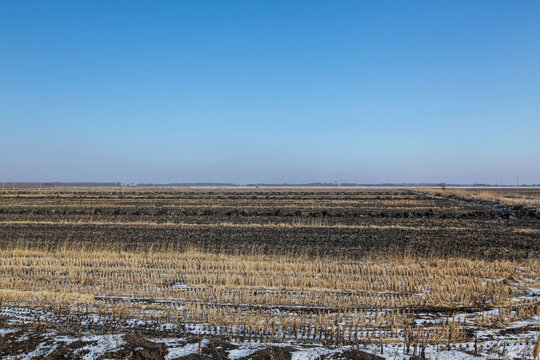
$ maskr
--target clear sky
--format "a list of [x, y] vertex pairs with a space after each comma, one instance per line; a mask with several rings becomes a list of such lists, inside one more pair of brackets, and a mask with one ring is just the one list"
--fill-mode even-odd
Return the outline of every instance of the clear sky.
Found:
[[312, 182], [341, 180], [360, 183], [387, 182], [484, 182], [514, 184], [518, 175], [521, 183], [540, 183], [540, 1], [107, 1], [0, 1], [0, 181], [230, 182]]

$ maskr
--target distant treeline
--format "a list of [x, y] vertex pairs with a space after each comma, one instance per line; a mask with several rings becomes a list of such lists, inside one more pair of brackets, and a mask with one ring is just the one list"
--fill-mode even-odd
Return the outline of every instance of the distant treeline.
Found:
[[[453, 184], [431, 183], [383, 183], [375, 184], [343, 183], [336, 182], [330, 183], [276, 183], [265, 183], [243, 184], [213, 182], [173, 183], [167, 183], [163, 184], [153, 183], [132, 183], [110, 182], [2, 182], [2, 189], [47, 188], [163, 188], [186, 187], [285, 187], [380, 187], [475, 187], [516, 187], [516, 185], [467, 184]], [[518, 187], [535, 187], [540, 186], [540, 184], [531, 184], [529, 185], [523, 184]]]
[[24, 188], [55, 188], [78, 187], [90, 188], [93, 187], [120, 187], [123, 185], [118, 182], [40, 182], [2, 182], [2, 188], [6, 189], [17, 188], [19, 189]]
[[210, 183], [202, 182], [200, 183], [172, 183], [162, 184], [146, 183], [134, 184], [130, 184], [127, 186], [142, 187], [197, 187], [233, 187], [239, 185], [232, 183]]

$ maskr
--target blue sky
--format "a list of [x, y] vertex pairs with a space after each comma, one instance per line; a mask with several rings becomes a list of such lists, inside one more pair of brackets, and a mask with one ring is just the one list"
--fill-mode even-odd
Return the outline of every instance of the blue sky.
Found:
[[518, 175], [521, 183], [540, 183], [540, 1], [531, 1], [143, 1], [0, 1], [0, 179], [7, 181], [237, 182], [312, 182], [341, 180], [360, 183], [389, 182], [481, 182], [514, 184]]

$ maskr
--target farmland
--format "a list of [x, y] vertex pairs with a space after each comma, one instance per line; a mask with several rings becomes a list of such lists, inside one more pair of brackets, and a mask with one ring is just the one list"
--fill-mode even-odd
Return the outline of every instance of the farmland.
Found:
[[338, 188], [286, 189], [182, 189], [132, 189], [4, 190], [0, 197], [0, 351], [6, 359], [36, 357], [131, 358], [372, 358], [376, 356], [406, 359], [412, 356], [439, 358], [532, 358], [539, 331], [540, 261], [540, 213], [536, 207], [540, 191], [535, 189], [510, 189], [482, 192], [459, 189], [342, 189]]

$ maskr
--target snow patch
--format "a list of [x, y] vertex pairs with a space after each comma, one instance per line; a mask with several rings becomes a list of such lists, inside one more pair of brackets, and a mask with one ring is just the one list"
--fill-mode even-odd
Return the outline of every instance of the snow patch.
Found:
[[3, 337], [8, 334], [16, 332], [20, 330], [15, 328], [2, 329], [4, 328], [0, 329], [0, 336]]
[[190, 355], [191, 354], [195, 354], [199, 352], [199, 349], [204, 347], [210, 342], [206, 339], [204, 339], [199, 343], [188, 344], [182, 347], [169, 348], [167, 356], [166, 354], [165, 360], [171, 360]]
[[77, 350], [74, 355], [76, 355], [82, 352], [87, 352], [81, 359], [88, 360], [96, 360], [107, 352], [119, 349], [119, 348], [127, 343], [123, 339], [123, 335], [119, 334], [114, 335], [103, 335], [85, 336], [80, 339], [84, 342], [92, 342], [92, 344], [87, 345]]

